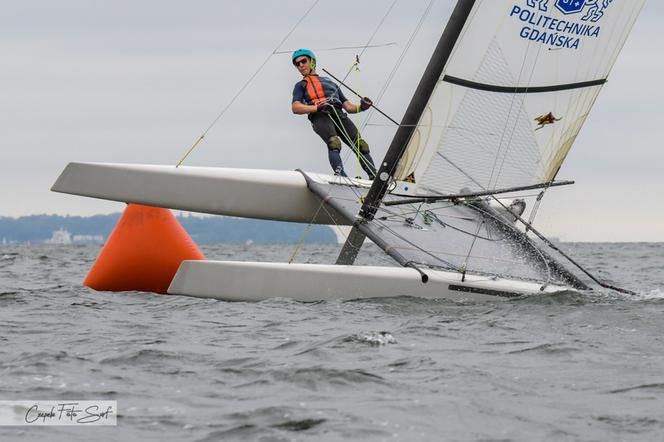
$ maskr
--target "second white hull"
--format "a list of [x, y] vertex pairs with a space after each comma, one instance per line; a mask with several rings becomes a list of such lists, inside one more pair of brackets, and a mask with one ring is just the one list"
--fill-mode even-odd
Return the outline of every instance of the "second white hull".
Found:
[[173, 294], [233, 301], [260, 301], [273, 298], [287, 298], [308, 302], [327, 300], [409, 296], [436, 299], [449, 299], [457, 301], [473, 301], [500, 300], [522, 295], [533, 295], [566, 291], [570, 288], [559, 286], [548, 286], [541, 290], [541, 284], [514, 280], [467, 275], [464, 282], [458, 273], [438, 271], [426, 271], [430, 281], [423, 283], [417, 270], [405, 268], [274, 263], [215, 261], [183, 261], [167, 292]]

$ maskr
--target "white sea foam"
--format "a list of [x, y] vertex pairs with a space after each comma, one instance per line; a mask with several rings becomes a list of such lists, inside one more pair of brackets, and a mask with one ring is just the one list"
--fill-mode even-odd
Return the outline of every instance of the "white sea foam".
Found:
[[634, 295], [633, 299], [648, 301], [646, 300], [655, 300], [664, 299], [664, 290], [657, 288], [658, 289], [651, 290], [647, 292], [639, 293], [635, 296]]
[[377, 346], [381, 345], [394, 344], [397, 342], [393, 335], [388, 332], [376, 332], [373, 331], [369, 332], [363, 332], [356, 335], [357, 341], [366, 343]]

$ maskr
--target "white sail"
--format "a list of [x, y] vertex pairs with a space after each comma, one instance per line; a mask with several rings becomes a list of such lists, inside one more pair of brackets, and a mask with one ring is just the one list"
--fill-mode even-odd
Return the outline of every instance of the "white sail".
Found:
[[406, 153], [400, 162], [396, 177], [401, 181], [398, 193], [429, 195], [500, 189], [544, 183], [554, 179], [586, 119], [643, 5], [646, 0], [477, 0], [451, 56], [411, 139]]

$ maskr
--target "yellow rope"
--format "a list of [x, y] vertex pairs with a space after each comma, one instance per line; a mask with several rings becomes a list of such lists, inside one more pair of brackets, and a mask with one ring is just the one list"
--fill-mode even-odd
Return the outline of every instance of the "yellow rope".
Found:
[[[356, 151], [357, 161], [357, 177], [361, 177], [361, 170], [360, 145], [361, 135], [359, 129], [360, 125], [358, 124], [357, 147]], [[359, 91], [361, 90], [360, 85], [360, 73], [359, 64], [360, 62], [359, 55], [356, 55], [356, 60], [351, 68], [356, 72], [356, 90]], [[358, 102], [356, 109], [356, 114], [359, 114], [361, 109], [361, 102]]]
[[[306, 239], [310, 233], [313, 223], [317, 218], [322, 209], [334, 223], [334, 224], [338, 229], [339, 227], [334, 216], [332, 216], [325, 206], [326, 202], [326, 198], [321, 198], [320, 203], [317, 209], [303, 233], [300, 240], [288, 261], [291, 265], [296, 258], [304, 244]], [[332, 188], [328, 189], [328, 197]]]
[[[305, 229], [295, 249], [289, 259], [288, 263], [291, 265], [299, 253], [304, 244], [306, 239], [308, 236], [310, 232], [312, 227], [312, 223], [309, 223]], [[324, 202], [320, 203], [324, 205]]]
[[176, 167], [177, 168], [181, 165], [190, 154], [196, 147], [204, 138], [206, 134], [202, 134], [186, 153], [180, 160], [177, 164]]

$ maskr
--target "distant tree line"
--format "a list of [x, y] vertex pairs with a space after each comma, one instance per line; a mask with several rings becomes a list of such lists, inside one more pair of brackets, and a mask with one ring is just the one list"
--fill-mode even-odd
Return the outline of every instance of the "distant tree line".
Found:
[[[300, 241], [306, 226], [302, 224], [283, 222], [246, 219], [216, 216], [205, 217], [191, 216], [177, 216], [179, 221], [197, 244], [216, 244], [220, 243], [235, 244], [251, 241], [264, 244], [295, 243]], [[97, 215], [88, 217], [48, 215], [33, 215], [16, 218], [0, 217], [0, 242], [4, 238], [6, 242], [41, 242], [49, 239], [54, 231], [63, 228], [73, 235], [102, 235], [107, 238], [118, 221], [120, 213], [106, 215]], [[313, 226], [305, 241], [308, 243], [325, 244], [338, 242], [336, 236], [330, 226]]]

